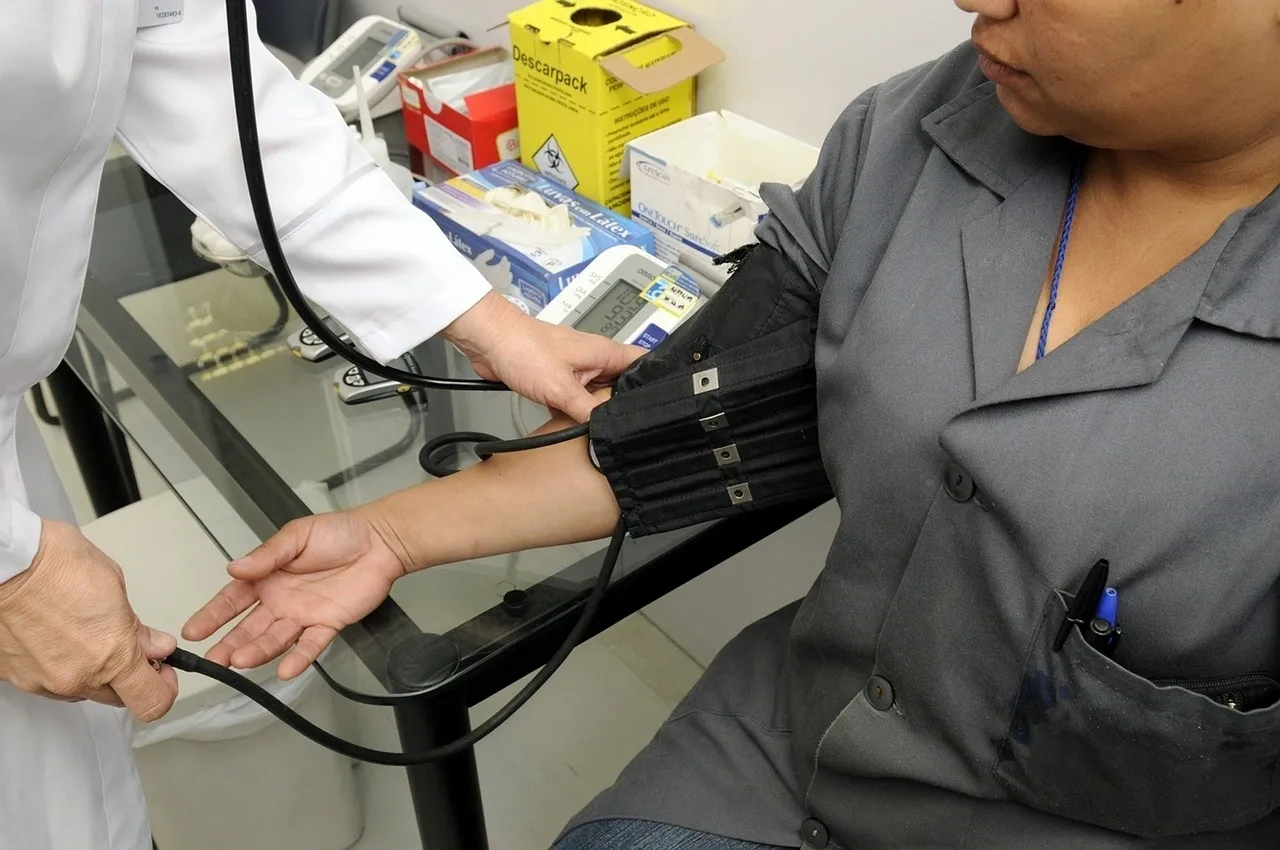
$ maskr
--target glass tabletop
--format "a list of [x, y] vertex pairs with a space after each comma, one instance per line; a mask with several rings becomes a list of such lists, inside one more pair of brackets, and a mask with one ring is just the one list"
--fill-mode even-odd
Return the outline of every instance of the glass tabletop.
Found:
[[[337, 396], [334, 385], [348, 366], [336, 357], [314, 364], [291, 354], [287, 337], [302, 326], [268, 275], [252, 272], [240, 276], [202, 260], [193, 249], [190, 228], [195, 216], [127, 158], [110, 159], [103, 181], [95, 237], [79, 323], [79, 354], [69, 360], [124, 431], [230, 559], [244, 554], [292, 518], [362, 504], [431, 479], [419, 465], [418, 452], [427, 439], [451, 431], [482, 431], [503, 439], [523, 435], [547, 421], [548, 411], [508, 393], [409, 393], [351, 406]], [[438, 567], [398, 581], [389, 603], [344, 635], [322, 664], [340, 687], [372, 696], [438, 687], [577, 607], [594, 586], [607, 540]], [[626, 542], [614, 579], [623, 581], [697, 536], [705, 526]], [[467, 360], [447, 343], [434, 339], [413, 352], [423, 373], [456, 377], [476, 377]], [[476, 462], [463, 453], [458, 463]]]

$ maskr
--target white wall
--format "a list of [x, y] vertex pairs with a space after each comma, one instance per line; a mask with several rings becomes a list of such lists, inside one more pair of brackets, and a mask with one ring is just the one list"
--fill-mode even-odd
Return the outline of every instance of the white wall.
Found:
[[[862, 91], [896, 73], [936, 57], [967, 38], [971, 19], [946, 0], [650, 0], [653, 5], [687, 20], [729, 54], [726, 62], [701, 77], [700, 110], [727, 108], [814, 144], [820, 144], [837, 115]], [[838, 518], [833, 504], [818, 511], [654, 605], [646, 612], [652, 620], [704, 666], [719, 648], [746, 624], [804, 595], [820, 570]], [[505, 14], [526, 4], [526, 0], [407, 0], [407, 4], [438, 23], [441, 34], [462, 30], [476, 40], [507, 44]], [[364, 14], [379, 13], [394, 17], [401, 0], [345, 0], [344, 25]]]

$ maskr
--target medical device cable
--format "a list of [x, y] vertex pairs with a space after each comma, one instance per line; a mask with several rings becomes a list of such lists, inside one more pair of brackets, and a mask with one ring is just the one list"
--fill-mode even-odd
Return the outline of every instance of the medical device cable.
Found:
[[515, 453], [549, 447], [572, 440], [588, 436], [590, 432], [590, 423], [583, 423], [562, 430], [511, 440], [500, 440], [492, 435], [481, 432], [463, 431], [444, 434], [428, 441], [419, 453], [419, 462], [424, 471], [437, 478], [444, 477], [458, 470], [443, 465], [442, 450], [458, 445], [474, 444], [473, 451], [482, 462], [497, 454]]

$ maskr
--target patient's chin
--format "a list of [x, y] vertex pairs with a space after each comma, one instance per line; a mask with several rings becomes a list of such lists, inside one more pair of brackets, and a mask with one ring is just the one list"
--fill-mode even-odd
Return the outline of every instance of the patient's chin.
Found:
[[1046, 105], [1033, 96], [1002, 86], [997, 86], [997, 97], [1007, 113], [1016, 125], [1025, 132], [1038, 136], [1057, 136], [1068, 135], [1065, 121]]

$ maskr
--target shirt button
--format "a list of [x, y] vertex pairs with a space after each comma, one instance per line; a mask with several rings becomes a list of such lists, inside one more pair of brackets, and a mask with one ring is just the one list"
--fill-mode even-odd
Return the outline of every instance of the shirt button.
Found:
[[801, 826], [801, 837], [806, 846], [818, 850], [823, 850], [829, 845], [830, 839], [828, 831], [824, 824], [815, 819], [808, 819]]
[[972, 498], [976, 491], [976, 486], [972, 477], [960, 464], [952, 463], [946, 467], [944, 485], [949, 496], [958, 502], [966, 502]]
[[895, 696], [893, 688], [890, 682], [882, 676], [873, 676], [868, 682], [865, 689], [865, 695], [870, 705], [878, 711], [887, 711], [892, 707], [895, 701]]

